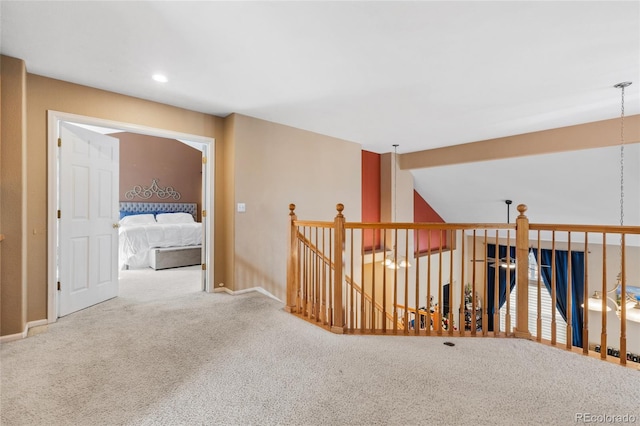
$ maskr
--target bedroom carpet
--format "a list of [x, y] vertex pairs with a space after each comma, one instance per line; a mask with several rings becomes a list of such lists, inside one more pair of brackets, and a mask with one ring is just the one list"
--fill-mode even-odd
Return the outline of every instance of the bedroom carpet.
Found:
[[[283, 304], [256, 292], [235, 296], [222, 293], [206, 294], [200, 291], [197, 267], [158, 271], [123, 271], [119, 297], [60, 319], [27, 339], [6, 343], [0, 349], [1, 372], [0, 421], [2, 425], [466, 425], [576, 424], [576, 416], [627, 416], [640, 424], [640, 372], [523, 340], [509, 339], [458, 339], [335, 335], [283, 312]], [[456, 346], [442, 345], [451, 340]]]

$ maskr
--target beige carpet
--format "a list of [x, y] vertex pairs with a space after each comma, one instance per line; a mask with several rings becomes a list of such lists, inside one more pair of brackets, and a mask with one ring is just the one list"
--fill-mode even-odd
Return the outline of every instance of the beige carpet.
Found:
[[[1, 425], [416, 425], [575, 424], [576, 415], [634, 416], [640, 424], [640, 372], [526, 341], [511, 339], [460, 339], [334, 335], [285, 313], [282, 304], [257, 292], [239, 296], [200, 293], [199, 269], [185, 268], [163, 271], [125, 271], [121, 283], [120, 297], [60, 319], [41, 334], [1, 345]], [[454, 348], [442, 344], [446, 339], [455, 342]]]

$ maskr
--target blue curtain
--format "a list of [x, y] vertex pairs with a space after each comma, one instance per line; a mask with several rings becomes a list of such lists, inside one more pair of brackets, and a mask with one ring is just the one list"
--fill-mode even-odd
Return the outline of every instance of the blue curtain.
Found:
[[[496, 259], [496, 263], [493, 266], [487, 265], [487, 296], [489, 300], [485, 304], [488, 316], [488, 331], [494, 331], [493, 315], [506, 303], [506, 293], [507, 269], [510, 275], [510, 292], [514, 289], [516, 282], [516, 269], [503, 268], [499, 266], [499, 260], [505, 258], [507, 254], [507, 247], [500, 245], [498, 248], [498, 253], [496, 256], [496, 246], [493, 244], [488, 244], [487, 249], [487, 256]], [[495, 294], [496, 290], [495, 277], [495, 267], [499, 272], [498, 276], [499, 286], [498, 284], [499, 294], [499, 306], [495, 307]], [[515, 261], [515, 247], [510, 247], [510, 260]]]
[[[583, 313], [581, 306], [584, 301], [584, 253], [571, 251], [571, 310], [572, 342], [573, 346], [582, 347], [582, 335]], [[567, 296], [568, 274], [568, 251], [556, 250], [555, 255], [556, 277], [556, 303], [558, 310], [565, 321], [567, 318]], [[552, 250], [542, 249], [540, 265], [549, 265], [549, 267], [540, 267], [539, 270], [546, 288], [551, 295], [552, 271]], [[537, 251], [534, 250], [534, 254], [537, 259]]]

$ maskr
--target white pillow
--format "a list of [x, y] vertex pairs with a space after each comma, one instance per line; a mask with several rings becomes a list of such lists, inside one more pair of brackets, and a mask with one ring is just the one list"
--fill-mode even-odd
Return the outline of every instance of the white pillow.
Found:
[[156, 215], [156, 219], [158, 223], [193, 223], [194, 219], [192, 215], [188, 213], [180, 212], [175, 213], [162, 213]]
[[156, 223], [155, 219], [153, 214], [139, 214], [137, 215], [129, 215], [122, 218], [119, 223], [123, 226], [130, 225], [141, 225], [152, 224]]

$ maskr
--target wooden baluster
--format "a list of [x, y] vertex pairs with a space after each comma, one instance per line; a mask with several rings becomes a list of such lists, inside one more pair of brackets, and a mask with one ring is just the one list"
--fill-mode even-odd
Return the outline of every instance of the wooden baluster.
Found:
[[500, 265], [499, 263], [500, 259], [499, 248], [499, 230], [496, 230], [495, 243], [495, 249], [494, 272], [494, 296], [493, 294], [494, 302], [494, 319], [493, 328], [494, 336], [498, 336], [500, 331], [499, 300], [499, 295], [500, 291], [499, 286], [499, 269]]
[[516, 315], [516, 327], [514, 331], [517, 337], [530, 339], [531, 335], [528, 327], [529, 305], [529, 280], [528, 273], [529, 267], [528, 263], [529, 243], [529, 221], [525, 214], [527, 207], [523, 204], [518, 204], [517, 209], [520, 213], [516, 220], [516, 260], [517, 264], [516, 277], [517, 292]]
[[[385, 263], [387, 259], [387, 231], [385, 228], [382, 233], [382, 246], [384, 249], [382, 259], [382, 314], [383, 318], [387, 318], [387, 273]], [[373, 283], [371, 286], [371, 300], [374, 307], [376, 302], [376, 292], [374, 286], [375, 283], [376, 265], [374, 262], [373, 267]], [[385, 334], [387, 331], [387, 321], [385, 320], [382, 324], [382, 330]], [[372, 321], [371, 326], [372, 332], [374, 328], [374, 324]]]
[[332, 316], [331, 331], [335, 333], [343, 334], [345, 331], [343, 301], [342, 301], [344, 277], [344, 257], [345, 235], [345, 219], [342, 213], [344, 206], [343, 204], [337, 204], [336, 208], [338, 212], [334, 222], [334, 239], [335, 247], [333, 255], [334, 263], [334, 278], [332, 295]]
[[[465, 258], [465, 237], [464, 232], [462, 232], [461, 245], [460, 249], [461, 251], [460, 257], [461, 261], [461, 275], [460, 279], [461, 293], [459, 309], [459, 330], [460, 336], [465, 336], [466, 324], [466, 320], [465, 309], [466, 311], [465, 294], [466, 289], [465, 282], [465, 270], [464, 266]], [[457, 231], [454, 231], [455, 238], [457, 238]]]
[[440, 229], [439, 255], [438, 290], [438, 308], [437, 310], [438, 314], [437, 316], [438, 318], [436, 330], [437, 330], [437, 335], [442, 336], [442, 318], [443, 310], [442, 306], [443, 300], [442, 290], [443, 290], [442, 276], [442, 272], [443, 268], [442, 261], [443, 247], [442, 249], [443, 235], [443, 230]]
[[298, 254], [298, 230], [295, 222], [297, 219], [295, 212], [295, 204], [289, 204], [289, 225], [288, 229], [289, 233], [288, 239], [289, 243], [288, 247], [287, 268], [287, 296], [285, 310], [290, 313], [295, 312], [296, 310], [296, 302], [299, 286], [299, 269]]
[[[327, 286], [328, 292], [328, 303], [329, 305], [327, 318], [329, 320], [327, 322], [330, 326], [334, 318], [333, 313], [336, 308], [334, 304], [333, 293], [333, 287], [335, 284], [334, 274], [330, 272]], [[332, 235], [331, 229], [328, 230], [329, 240], [328, 244], [329, 248], [329, 255], [328, 257], [330, 265], [333, 258], [334, 260], [334, 248], [332, 236], [333, 235], [335, 236], [335, 229], [332, 231], [334, 232]], [[342, 281], [339, 286], [342, 287], [342, 282], [344, 282], [344, 266], [342, 267], [341, 271]], [[344, 262], [341, 260], [340, 262], [343, 266]], [[342, 234], [344, 239], [344, 228]], [[344, 248], [344, 244], [340, 247]], [[336, 253], [336, 258], [339, 255]], [[342, 257], [339, 258], [342, 259], [344, 258]]]
[[552, 298], [551, 308], [552, 312], [551, 331], [551, 343], [554, 347], [556, 344], [556, 308], [557, 304], [556, 283], [556, 260], [555, 237], [555, 229], [552, 232], [552, 277], [551, 284], [552, 290], [551, 294]]
[[[454, 326], [453, 303], [453, 288], [454, 284], [453, 281], [454, 263], [453, 259], [454, 257], [452, 251], [449, 251], [449, 255], [450, 259], [449, 264], [449, 295], [448, 297], [449, 303], [447, 316], [448, 320], [448, 334], [453, 335]], [[454, 239], [453, 230], [449, 230], [449, 236], [451, 244], [455, 241]]]
[[[314, 266], [314, 274], [315, 292], [317, 296], [316, 309], [316, 320], [322, 323], [323, 325], [327, 323], [326, 308], [327, 310], [326, 295], [326, 283], [324, 280], [324, 270], [324, 262], [323, 257], [325, 253], [325, 242], [324, 238], [325, 234], [323, 227], [322, 232], [322, 246], [320, 246], [319, 232], [320, 228], [315, 226], [315, 245], [317, 249], [314, 259], [315, 259]], [[320, 262], [322, 259], [322, 271], [320, 268]]]
[[620, 365], [626, 365], [626, 356], [627, 352], [626, 347], [626, 307], [627, 303], [626, 296], [627, 295], [626, 288], [626, 264], [625, 235], [622, 230], [621, 239], [621, 298], [620, 319], [621, 324], [620, 347]]
[[572, 303], [573, 305], [572, 296], [572, 272], [571, 249], [571, 232], [568, 232], [567, 264], [567, 279], [566, 302], [566, 349], [571, 350], [573, 345], [572, 344], [572, 335], [573, 331], [572, 322]]
[[404, 333], [407, 334], [408, 330], [408, 297], [409, 289], [408, 285], [409, 281], [408, 277], [409, 269], [408, 267], [409, 263], [409, 254], [408, 250], [409, 238], [409, 230], [405, 228], [405, 260], [406, 264], [404, 270], [405, 274], [404, 275], [405, 284], [404, 297], [404, 306], [405, 306], [403, 318], [404, 324]]
[[[476, 286], [476, 267], [475, 263], [476, 259], [476, 228], [473, 231], [473, 240], [472, 257], [473, 261], [472, 276], [472, 283], [471, 292], [472, 302], [471, 323], [470, 327], [472, 336], [476, 336], [477, 328], [477, 320], [476, 313], [477, 315]], [[463, 239], [464, 237], [464, 231], [463, 233]]]
[[607, 233], [603, 232], [602, 237], [603, 242], [602, 247], [603, 252], [602, 263], [602, 280], [601, 323], [601, 347], [600, 356], [603, 360], [607, 358], [607, 288], [607, 282], [606, 251], [606, 234]]
[[483, 281], [484, 285], [483, 294], [482, 324], [482, 335], [487, 337], [488, 331], [488, 311], [490, 303], [489, 304], [488, 285], [488, 274], [487, 270], [488, 266], [488, 232], [485, 228], [484, 233], [484, 250], [483, 273]]
[[[308, 251], [309, 249], [306, 243], [304, 245], [303, 258], [302, 260], [304, 267], [302, 268], [303, 272], [302, 282], [303, 294], [303, 303], [302, 312], [303, 316], [308, 316], [308, 300], [309, 296], [308, 279]], [[302, 228], [303, 234], [303, 241], [306, 240], [306, 226]]]
[[415, 308], [414, 321], [413, 325], [415, 334], [418, 335], [420, 330], [419, 303], [419, 276], [419, 272], [420, 258], [419, 254], [420, 244], [419, 240], [420, 236], [420, 232], [416, 229], [415, 240], [415, 244], [414, 251], [416, 254], [415, 259], [416, 259], [415, 282]]
[[397, 277], [398, 279], [398, 273], [397, 275], [398, 270], [397, 265], [398, 265], [397, 252], [397, 244], [398, 240], [397, 235], [397, 228], [394, 228], [393, 260], [396, 267], [393, 270], [394, 293], [393, 297], [394, 313], [393, 318], [394, 316], [394, 326], [393, 330], [395, 335], [398, 330], [397, 324], [399, 316], [397, 310], [398, 302], [397, 298], [398, 286]]
[[431, 266], [432, 242], [431, 240], [432, 230], [430, 230], [427, 236], [428, 243], [427, 266], [426, 277], [427, 275], [426, 282], [427, 287], [426, 292], [426, 301], [425, 306], [426, 312], [425, 325], [426, 333], [429, 337], [431, 334], [431, 325], [433, 318], [431, 311], [431, 289], [430, 291], [431, 284]]
[[511, 323], [511, 306], [510, 302], [511, 284], [511, 270], [510, 241], [510, 231], [508, 228], [507, 231], [506, 261], [507, 268], [506, 269], [506, 303], [505, 326], [505, 336], [512, 336]]
[[[349, 290], [349, 327], [351, 331], [353, 331], [354, 315], [354, 304], [353, 299], [354, 291], [353, 287], [354, 279], [354, 234], [354, 230], [355, 229], [351, 228], [350, 233], [350, 260], [351, 258], [350, 268], [351, 284]], [[361, 258], [361, 263], [364, 263], [363, 258]]]
[[537, 277], [537, 309], [536, 340], [541, 343], [542, 337], [542, 328], [541, 305], [541, 288], [542, 280], [541, 257], [541, 242], [540, 229], [537, 232], [537, 268], [538, 272]]
[[584, 255], [584, 277], [583, 300], [584, 305], [583, 314], [582, 344], [583, 354], [588, 356], [589, 350], [589, 324], [588, 305], [589, 291], [588, 268], [588, 232], [585, 232]]
[[[375, 257], [376, 253], [376, 234], [374, 230], [372, 237], [373, 244], [372, 261], [372, 278], [371, 293], [372, 305], [370, 321], [370, 330], [373, 332], [375, 328], [375, 295], [376, 273], [376, 261]], [[386, 276], [385, 267], [383, 263], [382, 272], [383, 284], [383, 295], [385, 294]], [[386, 259], [386, 245], [383, 244], [384, 249], [383, 262]], [[383, 311], [386, 307], [385, 301], [383, 298]], [[363, 287], [363, 294], [365, 293], [365, 289]], [[385, 239], [385, 244], [386, 244], [386, 237]]]
[[[364, 331], [367, 326], [367, 318], [365, 314], [365, 304], [364, 306], [365, 296], [364, 298], [366, 286], [364, 280], [364, 262], [362, 262], [362, 287], [360, 290], [360, 330]], [[371, 269], [372, 279], [371, 288], [373, 288], [373, 281], [375, 281], [376, 275], [376, 235], [374, 230], [372, 239], [373, 243], [373, 250], [371, 254], [372, 259], [371, 262]], [[362, 253], [364, 255], [364, 249]]]

